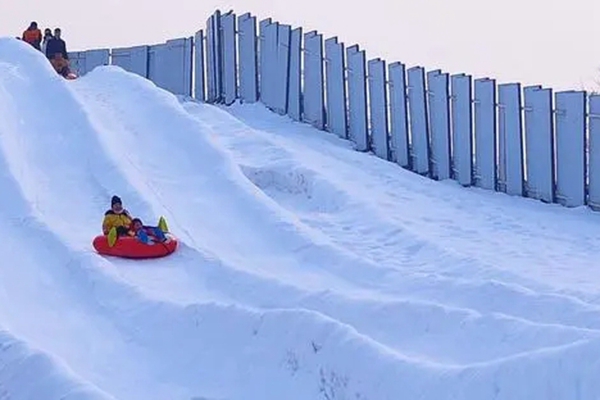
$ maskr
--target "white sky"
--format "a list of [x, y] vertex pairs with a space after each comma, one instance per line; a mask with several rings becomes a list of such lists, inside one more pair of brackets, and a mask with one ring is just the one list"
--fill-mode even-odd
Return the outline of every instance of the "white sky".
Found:
[[302, 0], [294, 2], [283, 0], [182, 0], [159, 1], [145, 0], [97, 0], [93, 2], [66, 0], [41, 1], [37, 0], [2, 1], [0, 8], [0, 36], [18, 36], [35, 19], [41, 28], [61, 26], [69, 50], [75, 50], [157, 43], [172, 38], [192, 35], [197, 30], [205, 27], [205, 20], [218, 8], [225, 12], [232, 9], [239, 15], [249, 11], [260, 19], [271, 17], [279, 22], [303, 27], [306, 31], [316, 29], [327, 37], [335, 35], [348, 46], [357, 43], [367, 51], [368, 58], [381, 57], [389, 62], [402, 61], [408, 66], [421, 65], [428, 70], [440, 68], [451, 73], [463, 72], [472, 74], [476, 78], [487, 76], [498, 79], [499, 83], [516, 81], [526, 84], [541, 84], [558, 90], [581, 89], [600, 89], [600, 65], [600, 0], [371, 0], [367, 1], [337, 0]]

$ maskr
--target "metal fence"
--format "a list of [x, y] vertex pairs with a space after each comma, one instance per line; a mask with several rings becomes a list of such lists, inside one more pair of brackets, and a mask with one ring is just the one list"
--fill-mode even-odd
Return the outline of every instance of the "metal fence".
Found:
[[229, 105], [236, 101], [250, 103], [260, 101], [272, 111], [352, 141], [358, 151], [371, 151], [377, 156], [414, 172], [437, 180], [452, 179], [465, 186], [473, 186], [572, 207], [587, 205], [594, 210], [600, 207], [600, 96], [582, 91], [553, 92], [550, 88], [509, 83], [500, 84], [488, 77], [477, 78], [461, 73], [451, 75], [440, 70], [427, 71], [421, 66], [408, 67], [400, 62], [387, 63], [379, 58], [367, 59], [365, 51], [354, 45], [347, 47], [335, 37], [325, 39], [316, 31], [307, 32], [267, 18], [260, 21], [248, 12], [237, 17], [233, 12], [223, 13], [216, 11], [206, 22], [206, 28], [197, 32], [193, 37], [173, 39], [161, 44], [111, 49], [100, 49], [69, 53], [74, 67], [82, 75], [100, 65], [116, 65], [151, 80], [158, 86], [178, 95], [190, 96], [199, 101]]

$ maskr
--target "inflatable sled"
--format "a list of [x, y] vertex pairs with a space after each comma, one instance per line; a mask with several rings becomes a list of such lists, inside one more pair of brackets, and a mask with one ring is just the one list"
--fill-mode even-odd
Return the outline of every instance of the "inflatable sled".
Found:
[[169, 240], [163, 243], [159, 242], [149, 245], [143, 243], [136, 238], [127, 236], [119, 237], [115, 243], [111, 248], [108, 242], [108, 236], [104, 235], [96, 236], [93, 241], [93, 246], [98, 253], [105, 255], [126, 258], [137, 259], [158, 258], [167, 256], [171, 254], [177, 249], [178, 241], [171, 235], [167, 233], [166, 235]]
[[[162, 216], [159, 220], [158, 226], [165, 234], [167, 242], [158, 242], [151, 244], [146, 244], [142, 242], [136, 237], [126, 236], [117, 237], [116, 230], [113, 228], [109, 234], [96, 236], [93, 241], [93, 246], [99, 254], [118, 257], [136, 259], [158, 258], [167, 256], [171, 254], [177, 249], [178, 243], [177, 239], [168, 232], [168, 228], [165, 220]], [[110, 241], [112, 239], [112, 247]]]

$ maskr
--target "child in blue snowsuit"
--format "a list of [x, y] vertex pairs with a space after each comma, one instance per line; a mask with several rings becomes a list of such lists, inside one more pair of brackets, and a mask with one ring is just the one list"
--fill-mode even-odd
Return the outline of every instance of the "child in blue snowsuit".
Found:
[[132, 221], [131, 228], [137, 239], [146, 244], [152, 244], [156, 242], [166, 242], [167, 238], [164, 233], [159, 227], [149, 226], [144, 226], [142, 222], [139, 218], [134, 218]]

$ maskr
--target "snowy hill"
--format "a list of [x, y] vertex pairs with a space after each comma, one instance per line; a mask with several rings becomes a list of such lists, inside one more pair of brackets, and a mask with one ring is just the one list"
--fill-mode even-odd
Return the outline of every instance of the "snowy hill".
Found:
[[[272, 114], [258, 105], [236, 105], [226, 109], [180, 100], [146, 80], [115, 67], [100, 67], [74, 82], [57, 77], [41, 54], [17, 40], [0, 39], [0, 227], [5, 234], [0, 249], [0, 399], [246, 400], [421, 399], [597, 399], [600, 395], [600, 308], [597, 257], [600, 247], [600, 215], [426, 179], [372, 156], [353, 151], [347, 142]], [[156, 261], [132, 261], [98, 256], [90, 246], [113, 193], [122, 196], [126, 208], [149, 223], [164, 214], [182, 244], [175, 254]]]

